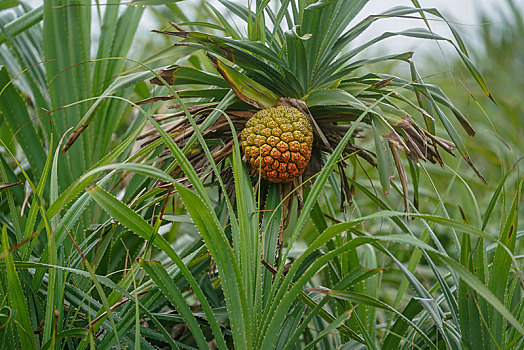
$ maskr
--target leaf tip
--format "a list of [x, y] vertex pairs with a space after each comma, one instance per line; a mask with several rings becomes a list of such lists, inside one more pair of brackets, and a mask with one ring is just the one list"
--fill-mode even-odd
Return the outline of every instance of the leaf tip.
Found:
[[62, 149], [62, 154], [65, 154], [67, 151], [73, 144], [78, 138], [81, 134], [88, 126], [88, 124], [85, 124], [80, 126], [76, 129], [73, 132], [68, 138], [63, 148]]
[[487, 95], [492, 102], [496, 105], [498, 106], [498, 105], [494, 99], [490, 92], [487, 92]]

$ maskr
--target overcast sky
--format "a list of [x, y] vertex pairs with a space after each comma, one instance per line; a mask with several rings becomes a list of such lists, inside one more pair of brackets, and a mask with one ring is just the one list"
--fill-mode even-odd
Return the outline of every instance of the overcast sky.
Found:
[[[479, 14], [481, 10], [485, 10], [492, 14], [497, 15], [501, 8], [507, 8], [507, 0], [418, 0], [422, 7], [435, 7], [445, 16], [447, 20], [454, 22], [456, 27], [465, 41], [468, 47], [474, 46], [474, 33], [480, 29]], [[430, 52], [434, 50], [447, 52], [446, 44], [440, 47], [433, 41], [402, 38], [400, 41], [397, 37], [381, 42], [378, 47], [386, 48], [389, 52], [392, 49], [399, 52], [416, 49], [419, 54]], [[359, 40], [364, 42], [372, 38], [385, 31], [399, 31], [410, 28], [417, 27], [424, 27], [424, 23], [418, 20], [400, 19], [382, 19], [374, 24]], [[371, 14], [377, 14], [396, 6], [402, 5], [409, 6], [413, 6], [410, 0], [371, 0], [361, 12], [360, 16], [355, 20], [358, 21]], [[434, 20], [429, 23], [435, 32], [447, 37], [451, 37], [445, 23]], [[518, 6], [524, 10], [524, 0], [513, 0]], [[247, 0], [238, 0], [239, 2], [247, 3]], [[210, 0], [215, 4], [218, 0]], [[496, 16], [492, 21], [497, 22]], [[184, 6], [182, 1], [179, 6]]]
[[[491, 21], [492, 25], [501, 19], [496, 18], [502, 8], [507, 8], [507, 0], [419, 0], [422, 7], [436, 7], [448, 20], [453, 22], [469, 48], [475, 47], [475, 32], [480, 29], [479, 14], [483, 9], [494, 15]], [[453, 49], [448, 45], [443, 43], [439, 46], [435, 41], [404, 38], [400, 39], [396, 37], [384, 41], [369, 50], [372, 51], [381, 48], [391, 52], [402, 52], [410, 50], [416, 51], [416, 58], [428, 54], [448, 55]], [[400, 19], [382, 19], [374, 23], [353, 45], [361, 44], [385, 31], [399, 31], [410, 28], [424, 27], [424, 23], [419, 20]], [[412, 6], [411, 0], [371, 0], [365, 7], [356, 21], [360, 20], [371, 14], [378, 14], [390, 8], [401, 5]], [[150, 36], [150, 30], [164, 25], [154, 22], [157, 20], [146, 13], [141, 23], [139, 33]], [[435, 32], [444, 36], [451, 37], [446, 24], [439, 21], [434, 20], [429, 23]], [[188, 12], [192, 10], [194, 0], [187, 0], [178, 3], [182, 9], [187, 6]], [[34, 6], [42, 5], [42, 0], [25, 0]], [[524, 10], [524, 0], [513, 0], [518, 6]], [[110, 0], [99, 0], [100, 4], [111, 2]], [[248, 0], [235, 0], [246, 4]], [[94, 11], [96, 11], [95, 1], [92, 1]], [[217, 5], [218, 0], [209, 0]], [[94, 12], [93, 18], [98, 18]], [[92, 34], [97, 37], [96, 31]], [[127, 2], [132, 0], [121, 0]]]
[[[498, 21], [497, 16], [500, 10], [507, 7], [505, 0], [420, 0], [421, 7], [435, 7], [444, 15], [446, 19], [454, 23], [468, 45], [476, 45], [471, 41], [474, 36], [474, 32], [479, 30], [479, 26], [483, 25], [479, 21], [479, 14], [483, 9], [494, 15], [492, 23]], [[372, 36], [384, 31], [397, 31], [413, 27], [420, 27], [425, 25], [419, 21], [411, 20], [387, 19], [376, 23], [368, 35]], [[362, 14], [380, 13], [394, 6], [402, 5], [411, 6], [411, 0], [376, 0], [370, 2], [362, 12]], [[398, 49], [403, 49], [419, 47], [423, 49], [435, 47], [435, 42], [405, 39], [399, 40], [392, 39], [384, 43], [389, 46], [393, 46]], [[430, 21], [432, 28], [436, 32], [449, 37], [449, 32], [445, 23], [437, 21]], [[514, 0], [523, 10], [524, 12], [524, 0]]]

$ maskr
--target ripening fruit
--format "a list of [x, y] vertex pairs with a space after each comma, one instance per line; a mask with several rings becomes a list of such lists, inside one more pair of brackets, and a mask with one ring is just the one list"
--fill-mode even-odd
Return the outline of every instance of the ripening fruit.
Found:
[[247, 123], [241, 134], [242, 147], [244, 151], [246, 159], [253, 169], [260, 171], [262, 178], [272, 182], [281, 183], [289, 182], [301, 175], [304, 171], [311, 157], [313, 138], [312, 128], [305, 115], [295, 108], [284, 106], [280, 106], [258, 111]]

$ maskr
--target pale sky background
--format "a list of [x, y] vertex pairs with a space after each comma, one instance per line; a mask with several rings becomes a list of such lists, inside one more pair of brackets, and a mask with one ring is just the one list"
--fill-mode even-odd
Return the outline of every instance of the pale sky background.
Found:
[[[507, 0], [419, 0], [422, 7], [436, 7], [447, 19], [455, 24], [467, 46], [472, 48], [476, 45], [474, 32], [480, 30], [479, 15], [481, 8], [493, 14], [492, 23], [499, 21], [498, 16], [501, 9], [507, 7]], [[440, 48], [435, 41], [395, 37], [381, 42], [375, 48], [384, 48], [388, 51], [401, 52], [414, 49], [418, 55], [433, 54], [447, 55], [453, 51], [449, 44], [441, 43]], [[354, 44], [362, 43], [385, 31], [399, 31], [415, 27], [424, 27], [424, 23], [418, 20], [400, 19], [382, 19], [376, 22]], [[393, 7], [401, 5], [412, 6], [411, 0], [371, 0], [362, 11], [360, 16], [356, 20], [360, 20], [371, 14], [377, 14]], [[430, 24], [435, 32], [446, 37], [452, 37], [445, 23], [431, 20]], [[524, 0], [514, 0], [517, 5], [524, 10]], [[190, 4], [191, 0], [179, 2], [181, 8]], [[146, 27], [150, 24], [157, 27], [159, 24], [143, 21], [142, 25]], [[246, 5], [247, 0], [238, 0]], [[211, 0], [215, 5], [217, 0]]]
[[[455, 24], [468, 48], [473, 48], [479, 44], [475, 42], [475, 32], [480, 30], [480, 26], [494, 24], [500, 21], [500, 10], [507, 7], [507, 0], [419, 0], [422, 7], [436, 7], [447, 19]], [[438, 44], [434, 41], [428, 40], [413, 39], [402, 37], [395, 37], [384, 40], [366, 51], [373, 52], [380, 49], [393, 53], [398, 53], [412, 50], [416, 52], [415, 59], [428, 55], [442, 55], [441, 60], [446, 61], [449, 54], [453, 54], [453, 50], [449, 44], [443, 43]], [[382, 19], [374, 23], [353, 45], [357, 45], [366, 41], [385, 31], [401, 31], [409, 28], [424, 27], [424, 23], [419, 20], [400, 19]], [[372, 0], [365, 7], [356, 21], [360, 20], [371, 14], [378, 14], [390, 8], [401, 5], [412, 6], [411, 0]], [[151, 29], [168, 26], [157, 22], [156, 18], [146, 11], [140, 25], [139, 35], [144, 37], [138, 39], [136, 45], [143, 39], [151, 40]], [[431, 21], [432, 30], [446, 37], [451, 37], [446, 24], [438, 21]], [[479, 14], [483, 9], [494, 15], [488, 24], [479, 23]], [[186, 0], [178, 3], [182, 9], [186, 8], [189, 14], [192, 10], [194, 0]], [[26, 0], [33, 6], [42, 5], [42, 0]], [[524, 0], [514, 0], [518, 7], [524, 11]], [[93, 1], [93, 18], [97, 20], [95, 1]], [[111, 0], [99, 0], [101, 5]], [[247, 4], [247, 0], [237, 0], [242, 3]], [[218, 0], [209, 0], [216, 5]], [[93, 38], [97, 37], [96, 30], [93, 34]], [[121, 0], [125, 2], [132, 0]]]
[[[507, 0], [420, 0], [421, 7], [435, 7], [443, 14], [446, 19], [455, 24], [467, 46], [475, 45], [476, 43], [472, 41], [475, 32], [480, 30], [479, 14], [483, 9], [494, 15], [490, 23], [500, 22], [499, 13], [503, 8], [507, 8]], [[398, 31], [414, 27], [422, 27], [425, 25], [416, 20], [390, 19], [385, 19], [377, 22], [370, 33], [376, 34], [385, 31]], [[400, 40], [397, 38], [385, 42], [388, 48], [407, 49], [412, 48], [423, 49], [423, 50], [435, 48], [436, 44], [432, 41], [404, 38]], [[410, 6], [412, 1], [406, 0], [376, 0], [370, 2], [362, 12], [366, 14], [383, 12], [389, 8], [400, 5]], [[445, 23], [437, 21], [431, 21], [430, 24], [435, 32], [450, 38], [450, 33]], [[524, 0], [514, 0], [517, 5], [524, 10]], [[449, 46], [442, 43], [442, 46]]]
[[[422, 7], [436, 7], [448, 21], [453, 22], [464, 41], [468, 49], [473, 49], [480, 44], [475, 40], [482, 25], [494, 25], [502, 23], [500, 16], [502, 9], [508, 9], [507, 0], [418, 0]], [[366, 55], [381, 50], [392, 53], [399, 53], [407, 51], [415, 51], [414, 62], [422, 60], [429, 55], [443, 63], [447, 62], [456, 55], [452, 46], [448, 43], [402, 37], [394, 37], [380, 42], [368, 49]], [[388, 19], [384, 18], [376, 22], [353, 43], [353, 47], [369, 40], [386, 31], [400, 31], [411, 28], [425, 27], [424, 23], [419, 20], [402, 19], [396, 18]], [[407, 6], [413, 6], [410, 0], [371, 0], [361, 12], [360, 16], [356, 18], [355, 22], [359, 21], [369, 15], [381, 13], [393, 7], [402, 5]], [[445, 22], [432, 20], [430, 24], [434, 32], [448, 38], [453, 38]], [[481, 24], [479, 20], [481, 9], [493, 15], [488, 24]], [[518, 7], [524, 11], [524, 0], [514, 0]], [[141, 24], [146, 27], [150, 24], [159, 27], [158, 23], [145, 21]], [[179, 2], [181, 8], [190, 4], [191, 0]], [[211, 0], [213, 4], [218, 4], [218, 0]], [[247, 0], [238, 0], [246, 5]]]

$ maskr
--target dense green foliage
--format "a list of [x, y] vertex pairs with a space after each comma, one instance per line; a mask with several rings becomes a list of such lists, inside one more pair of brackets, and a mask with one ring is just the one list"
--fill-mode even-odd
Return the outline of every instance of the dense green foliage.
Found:
[[[0, 3], [0, 349], [162, 348], [275, 349], [524, 349], [524, 297], [522, 208], [523, 107], [524, 19], [512, 0], [505, 1], [503, 22], [482, 27], [479, 36], [485, 50], [467, 51], [456, 27], [450, 24], [452, 39], [433, 34], [431, 20], [444, 20], [435, 8], [420, 9], [418, 1], [354, 23], [367, 1], [248, 1], [250, 8], [225, 0], [218, 3], [141, 0], [107, 6], [89, 1], [48, 1], [34, 9], [21, 0]], [[314, 147], [314, 181], [304, 178], [290, 186], [263, 182], [245, 166], [238, 134], [255, 110], [282, 102], [306, 108], [317, 124], [315, 137], [325, 134], [329, 140]], [[366, 48], [384, 39], [395, 40], [406, 36], [456, 47], [451, 76], [422, 77], [409, 52], [368, 57]], [[397, 33], [381, 33], [363, 46], [353, 47], [351, 42], [381, 18], [418, 17], [419, 28]], [[173, 36], [138, 32], [147, 22], [145, 13]], [[419, 71], [448, 69], [433, 59]], [[409, 73], [396, 77], [389, 69], [391, 63]], [[419, 141], [432, 151], [417, 153]]]

